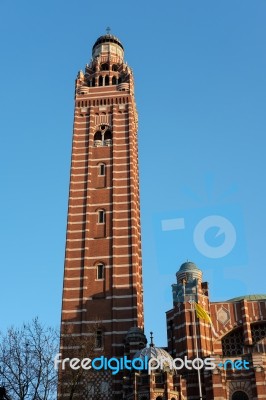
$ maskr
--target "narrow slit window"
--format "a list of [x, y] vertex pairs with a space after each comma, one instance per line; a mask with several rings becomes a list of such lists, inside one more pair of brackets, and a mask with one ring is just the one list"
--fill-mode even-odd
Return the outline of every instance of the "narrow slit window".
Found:
[[100, 280], [104, 279], [104, 265], [102, 264], [98, 264], [97, 267], [97, 279]]
[[104, 223], [105, 221], [105, 211], [103, 210], [99, 210], [98, 213], [98, 223]]
[[105, 176], [105, 164], [99, 164], [98, 169], [98, 174], [101, 176]]
[[101, 330], [97, 330], [96, 335], [96, 342], [95, 344], [96, 348], [102, 348], [103, 346], [103, 334]]

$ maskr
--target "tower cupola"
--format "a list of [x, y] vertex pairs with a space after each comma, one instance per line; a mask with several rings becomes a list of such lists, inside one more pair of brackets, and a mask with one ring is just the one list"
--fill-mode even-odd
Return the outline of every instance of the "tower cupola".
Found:
[[202, 271], [192, 262], [186, 261], [188, 262], [183, 263], [177, 273], [176, 272], [177, 283], [172, 285], [173, 297], [173, 303], [180, 302], [184, 302], [186, 296], [190, 296], [192, 298], [197, 301], [198, 292], [201, 287], [202, 283]]
[[115, 57], [121, 61], [119, 62], [122, 62], [124, 57], [124, 49], [122, 44], [119, 39], [115, 36], [108, 33], [108, 34], [101, 36], [98, 38], [93, 46], [92, 51], [92, 55], [93, 59], [94, 59], [99, 56], [104, 56]]
[[197, 279], [199, 283], [200, 282], [202, 281], [202, 271], [192, 262], [186, 261], [188, 262], [183, 263], [180, 268], [178, 272], [176, 273], [177, 281], [177, 282], [182, 284], [183, 280], [187, 281], [192, 281], [195, 279]]

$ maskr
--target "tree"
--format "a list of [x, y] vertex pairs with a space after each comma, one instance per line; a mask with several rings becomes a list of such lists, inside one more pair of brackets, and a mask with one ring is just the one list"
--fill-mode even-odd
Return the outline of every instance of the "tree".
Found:
[[56, 399], [57, 383], [57, 372], [54, 368], [54, 358], [58, 350], [58, 335], [55, 329], [42, 325], [36, 317], [31, 323], [24, 324], [21, 329], [10, 327], [5, 335], [0, 333], [0, 378], [10, 399], [15, 400], [52, 400]]

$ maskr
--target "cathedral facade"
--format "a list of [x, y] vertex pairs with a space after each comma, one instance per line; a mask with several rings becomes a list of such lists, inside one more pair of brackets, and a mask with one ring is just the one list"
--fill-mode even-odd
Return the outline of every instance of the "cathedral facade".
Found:
[[[148, 345], [144, 331], [139, 190], [137, 130], [138, 120], [134, 96], [134, 82], [132, 70], [124, 60], [124, 49], [120, 40], [109, 33], [98, 38], [93, 46], [91, 62], [78, 75], [75, 86], [75, 104], [67, 228], [61, 325], [61, 356], [66, 362], [60, 361], [58, 399], [80, 399], [175, 400], [185, 399], [250, 400], [266, 399], [265, 372], [266, 296], [250, 296], [217, 303], [210, 302], [207, 283], [202, 282], [202, 272], [195, 264], [188, 262], [182, 265], [177, 273], [177, 282], [173, 286], [173, 308], [166, 313], [168, 342], [165, 348], [155, 347], [152, 334]], [[198, 363], [191, 369], [179, 362], [178, 367], [175, 361], [185, 359], [192, 362], [194, 358], [205, 360], [211, 358], [214, 366], [211, 370], [200, 368]], [[103, 359], [124, 360], [115, 374], [111, 368], [97, 368]], [[87, 367], [93, 357], [99, 361], [94, 370], [76, 367], [80, 356], [87, 359]], [[195, 304], [199, 305], [209, 317], [199, 318], [195, 311]], [[237, 361], [242, 363], [243, 369], [236, 368]], [[75, 368], [64, 368], [66, 363]], [[125, 359], [133, 368], [127, 368]], [[156, 367], [156, 359], [161, 361]]]
[[[173, 308], [166, 313], [167, 321], [168, 350], [173, 358], [184, 358], [193, 359], [198, 354], [203, 360], [209, 357], [213, 358], [215, 368], [209, 370], [202, 368], [200, 379], [203, 399], [232, 400], [245, 400], [266, 399], [266, 295], [254, 295], [244, 296], [221, 302], [211, 302], [207, 282], [202, 282], [202, 272], [193, 262], [186, 262], [180, 268], [176, 275], [176, 283], [172, 285], [173, 301]], [[193, 371], [184, 368], [181, 372], [184, 390], [180, 390], [187, 399], [199, 399], [199, 383], [197, 374]], [[209, 320], [197, 316], [193, 306], [195, 303], [200, 305], [203, 310], [208, 314]]]

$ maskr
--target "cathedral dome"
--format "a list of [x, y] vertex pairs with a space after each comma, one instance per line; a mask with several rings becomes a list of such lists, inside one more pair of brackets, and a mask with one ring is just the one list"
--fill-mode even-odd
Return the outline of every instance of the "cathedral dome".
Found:
[[187, 261], [188, 262], [183, 263], [180, 268], [178, 272], [176, 274], [177, 280], [180, 284], [184, 280], [188, 281], [192, 280], [197, 279], [200, 281], [202, 281], [202, 271], [197, 267], [195, 263]]
[[184, 271], [199, 270], [199, 268], [197, 267], [195, 263], [187, 261], [188, 262], [183, 263], [181, 266], [179, 271]]
[[158, 360], [162, 360], [161, 369], [164, 371], [171, 369], [171, 367], [173, 360], [172, 356], [165, 350], [162, 348], [157, 347], [153, 346], [149, 346], [151, 347], [146, 347], [136, 352], [133, 358], [138, 358], [144, 361], [146, 357], [149, 361], [152, 357]]
[[120, 40], [115, 36], [110, 34], [105, 34], [107, 35], [103, 35], [98, 38], [93, 46], [93, 51], [99, 44], [108, 43], [113, 43], [118, 45], [124, 50], [123, 46]]

